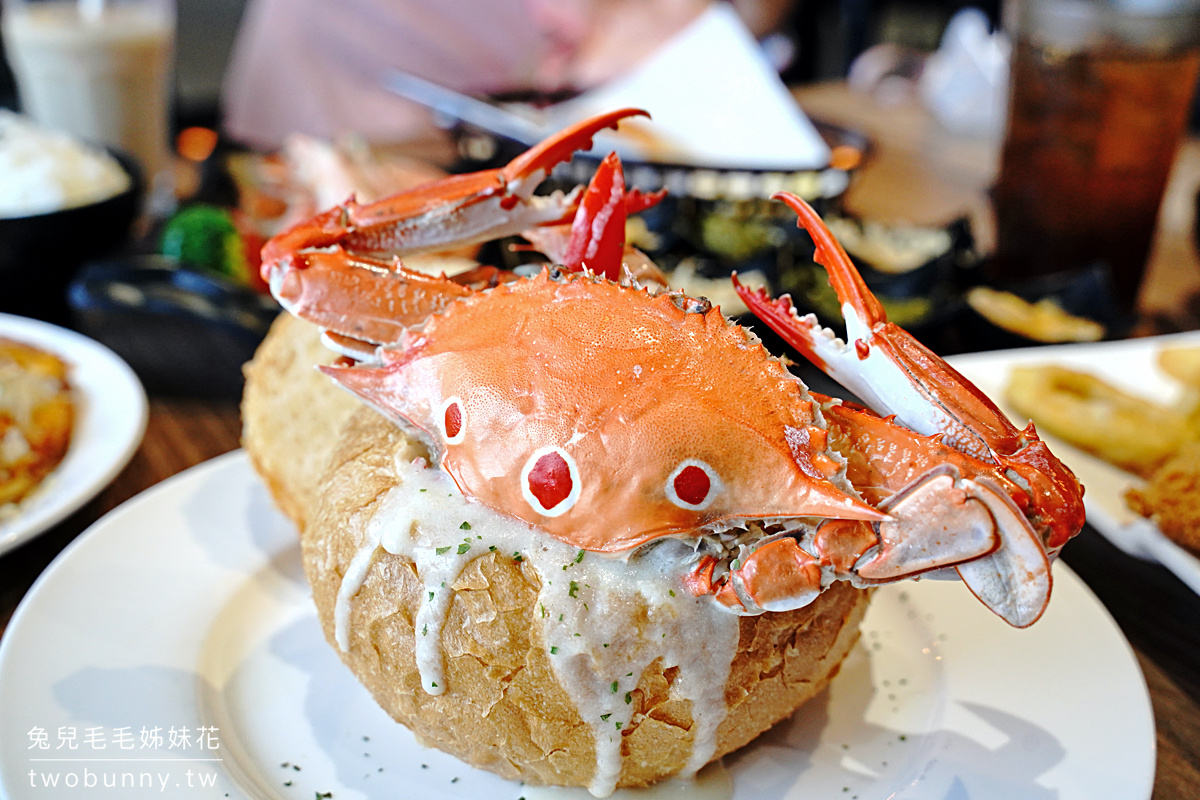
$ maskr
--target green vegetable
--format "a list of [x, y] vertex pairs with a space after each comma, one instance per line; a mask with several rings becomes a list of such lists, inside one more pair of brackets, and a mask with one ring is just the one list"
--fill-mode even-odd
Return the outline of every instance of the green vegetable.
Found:
[[203, 204], [196, 204], [183, 208], [169, 219], [162, 230], [159, 246], [160, 253], [173, 258], [187, 266], [217, 274], [243, 284], [247, 284], [252, 270], [246, 259], [244, 244], [229, 212], [219, 207]]

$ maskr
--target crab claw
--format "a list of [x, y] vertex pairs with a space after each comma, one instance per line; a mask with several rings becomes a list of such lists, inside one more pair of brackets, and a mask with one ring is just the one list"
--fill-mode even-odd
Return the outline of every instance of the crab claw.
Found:
[[[1038, 618], [1048, 602], [1050, 583], [1047, 551], [1054, 552], [1083, 525], [1082, 488], [1072, 473], [1045, 448], [1032, 427], [1019, 431], [996, 406], [964, 377], [888, 319], [882, 305], [869, 290], [843, 249], [810, 206], [792, 194], [774, 195], [797, 212], [800, 226], [808, 230], [815, 244], [815, 260], [827, 267], [832, 285], [841, 303], [847, 330], [846, 343], [818, 324], [814, 316], [799, 317], [786, 296], [774, 301], [763, 291], [750, 291], [733, 279], [738, 293], [754, 313], [809, 360], [860, 397], [877, 414], [890, 416], [878, 422], [892, 428], [895, 421], [928, 440], [907, 442], [920, 457], [906, 463], [887, 451], [889, 435], [854, 433], [864, 423], [839, 410], [829, 415], [864, 454], [873, 454], [890, 469], [917, 464], [928, 473], [914, 476], [917, 481], [934, 481], [938, 464], [947, 460], [963, 468], [964, 477], [939, 491], [943, 498], [949, 488], [969, 499], [972, 518], [985, 509], [984, 528], [993, 530], [1000, 546], [989, 545], [990, 536], [971, 535], [962, 543], [975, 542], [980, 554], [955, 564], [963, 580], [984, 603], [1012, 624], [1022, 628]], [[855, 485], [886, 485], [889, 476], [863, 471]], [[893, 568], [910, 573], [922, 565], [905, 554]], [[895, 517], [901, 506], [894, 499], [888, 515]], [[889, 438], [906, 441], [906, 435], [895, 431]], [[973, 526], [961, 515], [952, 523]]]
[[621, 119], [637, 115], [648, 116], [643, 110], [627, 108], [583, 120], [531, 148], [501, 169], [454, 176], [403, 192], [371, 204], [361, 205], [351, 199], [271, 239], [262, 250], [264, 280], [270, 282], [270, 274], [280, 260], [301, 250], [339, 245], [356, 252], [402, 255], [474, 243], [514, 234], [535, 226], [567, 223], [573, 215], [579, 192], [537, 197], [532, 192], [547, 177], [554, 166], [569, 159], [575, 151], [590, 149], [595, 133], [607, 127], [616, 127]]
[[405, 269], [397, 260], [388, 261], [352, 255], [337, 247], [330, 249], [291, 254], [280, 260], [270, 274], [270, 292], [286, 310], [336, 335], [376, 345], [396, 343], [408, 326], [416, 325], [454, 300], [472, 294], [472, 289], [458, 282]]

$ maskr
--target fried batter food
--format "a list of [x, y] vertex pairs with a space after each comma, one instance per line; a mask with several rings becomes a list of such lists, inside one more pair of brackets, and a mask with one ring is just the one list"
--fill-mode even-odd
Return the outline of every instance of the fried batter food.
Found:
[[65, 457], [74, 425], [74, 407], [67, 378], [68, 366], [54, 355], [29, 345], [0, 337], [0, 508], [19, 502], [28, 496]]
[[1053, 365], [1038, 367], [1020, 367], [1013, 370], [1006, 391], [1006, 401], [1018, 412], [1033, 420], [1041, 431], [1050, 433], [1121, 468], [1147, 478], [1174, 454], [1180, 444], [1192, 437], [1189, 415], [1126, 393], [1096, 377], [1079, 371]]
[[1154, 520], [1163, 534], [1180, 545], [1200, 554], [1200, 346], [1165, 347], [1158, 355], [1158, 367], [1185, 386], [1185, 398], [1175, 406], [1165, 406], [1132, 396], [1089, 374], [1057, 366], [1014, 368], [1005, 397], [1015, 410], [1029, 417], [1043, 430], [1149, 481], [1144, 488], [1130, 488], [1124, 497], [1132, 511]]
[[1200, 441], [1193, 441], [1184, 446], [1154, 474], [1145, 489], [1133, 488], [1126, 493], [1126, 500], [1134, 511], [1155, 521], [1162, 532], [1178, 544], [1200, 555]]
[[1200, 346], [1178, 346], [1165, 348], [1159, 354], [1158, 363], [1162, 370], [1177, 380], [1193, 392], [1200, 392]]

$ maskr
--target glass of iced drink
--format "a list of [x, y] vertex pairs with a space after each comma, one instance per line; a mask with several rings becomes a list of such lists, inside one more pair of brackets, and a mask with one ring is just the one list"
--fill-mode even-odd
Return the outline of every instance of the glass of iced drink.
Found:
[[170, 97], [175, 21], [174, 0], [4, 0], [1, 24], [6, 51], [16, 78], [23, 111], [42, 125], [73, 134], [81, 139], [125, 151], [136, 159], [150, 182], [165, 180], [169, 172], [169, 145]]
[[1133, 311], [1152, 240], [1162, 196], [1188, 116], [1200, 66], [1200, 0], [1014, 0], [1006, 8], [1006, 25], [1013, 36], [1009, 115], [994, 198], [997, 216], [997, 250], [991, 277], [998, 281], [1015, 281], [1073, 272], [1098, 264], [1107, 267], [1115, 302], [1127, 311]]

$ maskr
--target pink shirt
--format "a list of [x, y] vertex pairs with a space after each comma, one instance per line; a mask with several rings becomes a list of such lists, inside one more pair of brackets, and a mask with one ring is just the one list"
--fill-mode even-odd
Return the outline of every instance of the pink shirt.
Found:
[[224, 128], [231, 137], [259, 148], [277, 148], [288, 133], [298, 132], [329, 139], [352, 131], [372, 141], [395, 141], [422, 135], [431, 129], [431, 113], [382, 89], [379, 81], [388, 68], [399, 68], [459, 91], [478, 93], [530, 86], [548, 42], [532, 25], [525, 0], [254, 0], [247, 8], [223, 89]]

